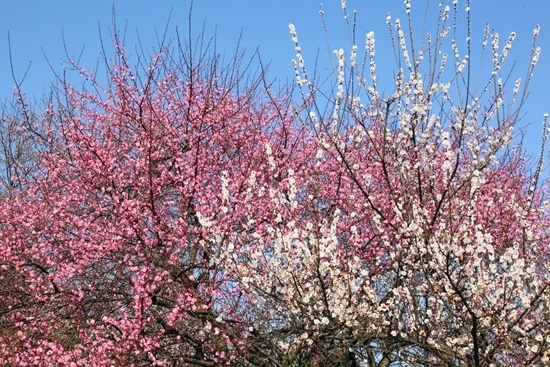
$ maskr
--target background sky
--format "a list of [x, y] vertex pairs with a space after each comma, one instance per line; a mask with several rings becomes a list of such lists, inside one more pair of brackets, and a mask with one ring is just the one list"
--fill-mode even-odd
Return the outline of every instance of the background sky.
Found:
[[[112, 10], [114, 4], [118, 28], [127, 28], [126, 46], [137, 44], [137, 34], [145, 48], [157, 45], [156, 33], [163, 33], [170, 15], [168, 37], [174, 37], [176, 26], [181, 34], [187, 34], [191, 0], [125, 0], [111, 1], [57, 0], [45, 1], [2, 0], [0, 4], [0, 99], [5, 100], [11, 98], [14, 84], [10, 70], [8, 46], [8, 31], [10, 35], [15, 76], [21, 80], [29, 68], [22, 87], [29, 97], [40, 99], [43, 92], [55, 78], [46, 61], [46, 57], [58, 73], [67, 59], [65, 47], [70, 58], [76, 58], [82, 51], [81, 66], [95, 66], [100, 54], [99, 34], [101, 29], [108, 53], [110, 49], [109, 31], [112, 27]], [[324, 9], [330, 33], [330, 46], [327, 45], [319, 13], [320, 1], [314, 0], [194, 0], [191, 21], [194, 35], [199, 35], [204, 23], [206, 36], [217, 35], [218, 51], [233, 53], [242, 31], [241, 46], [247, 49], [250, 57], [258, 46], [263, 62], [271, 62], [268, 76], [284, 81], [294, 76], [290, 61], [295, 53], [288, 30], [288, 23], [294, 23], [308, 64], [312, 69], [316, 52], [320, 55], [319, 73], [329, 72], [330, 66], [326, 61], [333, 49], [343, 47], [349, 49], [349, 42], [339, 0], [324, 0]], [[529, 61], [532, 31], [536, 24], [542, 26], [538, 44], [542, 47], [541, 58], [531, 86], [531, 93], [524, 111], [523, 124], [533, 123], [529, 130], [527, 143], [535, 153], [538, 148], [543, 113], [550, 112], [550, 16], [550, 0], [472, 0], [472, 26], [474, 36], [480, 37], [486, 21], [501, 35], [501, 48], [510, 32], [515, 31], [518, 35], [508, 61], [519, 60], [516, 69], [522, 76]], [[393, 65], [393, 54], [384, 50], [383, 44], [387, 39], [386, 12], [390, 11], [393, 18], [405, 19], [405, 7], [402, 0], [347, 0], [347, 8], [358, 11], [358, 46], [364, 48], [364, 35], [371, 30], [375, 31], [377, 42], [377, 62], [379, 71], [386, 65]], [[412, 0], [413, 13], [423, 18], [425, 9], [436, 10], [439, 0]], [[459, 0], [459, 8], [465, 8], [465, 0]], [[434, 24], [428, 21], [427, 29]]]

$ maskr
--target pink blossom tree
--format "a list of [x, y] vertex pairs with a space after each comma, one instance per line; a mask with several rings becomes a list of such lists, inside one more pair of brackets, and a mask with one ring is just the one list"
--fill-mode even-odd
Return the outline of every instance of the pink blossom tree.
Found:
[[[278, 101], [258, 91], [259, 80], [248, 80], [251, 86], [246, 87], [238, 54], [226, 70], [213, 50], [189, 49], [186, 44], [163, 45], [149, 63], [134, 69], [115, 35], [115, 57], [105, 62], [110, 76], [106, 85], [101, 85], [92, 72], [79, 70], [89, 81], [85, 90], [77, 90], [62, 79], [63, 89], [36, 121], [22, 117], [21, 127], [34, 134], [35, 144], [39, 147], [35, 163], [40, 167], [39, 172], [21, 182], [24, 189], [12, 190], [0, 206], [2, 247], [1, 252], [0, 364], [10, 366], [219, 365], [236, 363], [248, 359], [246, 338], [249, 324], [237, 298], [238, 287], [216, 260], [225, 241], [205, 244], [205, 228], [200, 222], [201, 214], [216, 219], [230, 215], [227, 231], [242, 231], [244, 209], [227, 195], [240, 195], [246, 187], [252, 172], [258, 172], [257, 181], [275, 180], [268, 173], [268, 160], [263, 147], [268, 143], [288, 167], [300, 164], [304, 143], [299, 130], [291, 126], [293, 116], [284, 98]], [[254, 216], [259, 219], [267, 209], [258, 201]]]

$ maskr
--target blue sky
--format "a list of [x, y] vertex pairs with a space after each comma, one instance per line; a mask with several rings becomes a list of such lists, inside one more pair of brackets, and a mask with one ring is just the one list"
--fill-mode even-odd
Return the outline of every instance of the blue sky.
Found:
[[[187, 31], [190, 0], [171, 1], [165, 0], [152, 1], [146, 0], [107, 1], [61, 0], [41, 1], [3, 0], [0, 5], [0, 99], [9, 98], [14, 88], [9, 65], [7, 33], [11, 35], [12, 55], [16, 77], [21, 79], [30, 62], [30, 69], [22, 87], [28, 95], [40, 99], [43, 90], [55, 79], [43, 55], [48, 57], [55, 70], [60, 71], [66, 58], [63, 43], [63, 33], [69, 57], [78, 56], [83, 49], [81, 66], [94, 66], [100, 53], [99, 28], [101, 29], [109, 51], [109, 29], [111, 25], [111, 11], [114, 3], [119, 29], [127, 25], [126, 46], [133, 46], [136, 42], [138, 33], [144, 47], [156, 46], [155, 31], [163, 32], [170, 12], [172, 12], [168, 35], [173, 37], [175, 26], [185, 35]], [[315, 54], [319, 49], [321, 60], [328, 58], [327, 46], [319, 15], [319, 0], [194, 0], [192, 21], [193, 31], [198, 36], [205, 21], [207, 35], [212, 36], [216, 32], [219, 51], [233, 52], [242, 30], [242, 46], [247, 49], [249, 56], [258, 46], [263, 62], [271, 61], [269, 77], [283, 80], [294, 77], [290, 62], [295, 53], [288, 31], [288, 23], [295, 23], [306, 58], [312, 68]], [[523, 123], [533, 122], [527, 143], [536, 150], [543, 112], [550, 112], [550, 98], [547, 89], [550, 78], [550, 0], [472, 0], [472, 22], [474, 35], [480, 36], [486, 20], [501, 36], [501, 46], [511, 31], [516, 31], [518, 35], [509, 59], [518, 59], [518, 69], [528, 63], [532, 30], [537, 23], [541, 25], [539, 44], [542, 48], [542, 54], [531, 89], [531, 95], [525, 108]], [[405, 18], [404, 7], [402, 0], [347, 0], [348, 10], [357, 9], [359, 22], [357, 28], [359, 48], [364, 46], [363, 38], [367, 31], [374, 30], [377, 36], [377, 47], [385, 39], [381, 36], [387, 34], [385, 19], [386, 12], [390, 11], [393, 17]], [[344, 26], [339, 0], [325, 0], [324, 9], [330, 32], [330, 49], [349, 47]], [[437, 8], [438, 1], [412, 0], [413, 11], [422, 16], [427, 5], [430, 9]], [[382, 51], [376, 53], [379, 69], [393, 60], [393, 56]], [[459, 7], [465, 7], [465, 0], [459, 0]], [[320, 63], [320, 72], [329, 65]]]

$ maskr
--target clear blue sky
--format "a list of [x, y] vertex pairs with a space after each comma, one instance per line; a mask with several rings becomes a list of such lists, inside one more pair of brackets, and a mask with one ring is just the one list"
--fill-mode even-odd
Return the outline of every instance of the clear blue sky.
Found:
[[[136, 43], [138, 32], [144, 47], [156, 45], [155, 30], [162, 33], [172, 8], [172, 18], [169, 27], [169, 36], [173, 36], [175, 26], [185, 35], [187, 31], [190, 0], [141, 0], [111, 1], [57, 0], [45, 1], [3, 0], [0, 5], [0, 98], [5, 99], [11, 95], [13, 87], [9, 64], [7, 34], [11, 33], [12, 55], [16, 76], [21, 79], [28, 64], [32, 63], [23, 86], [28, 95], [39, 99], [42, 91], [54, 78], [42, 54], [46, 54], [56, 70], [60, 70], [65, 57], [62, 30], [69, 54], [78, 55], [83, 48], [82, 66], [92, 66], [99, 57], [99, 26], [107, 42], [111, 20], [111, 11], [114, 3], [118, 25], [121, 29], [127, 20], [127, 47]], [[306, 62], [313, 63], [313, 56], [319, 48], [321, 58], [327, 59], [327, 49], [319, 14], [319, 0], [194, 0], [192, 21], [195, 34], [201, 32], [202, 22], [206, 21], [206, 33], [212, 36], [217, 29], [218, 49], [233, 52], [242, 29], [242, 44], [250, 53], [259, 46], [263, 61], [271, 61], [270, 77], [284, 79], [294, 76], [289, 60], [295, 56], [288, 30], [288, 24], [292, 22], [296, 25], [302, 46], [305, 50]], [[541, 25], [539, 44], [542, 48], [542, 53], [532, 86], [523, 122], [533, 122], [528, 143], [537, 145], [543, 112], [550, 112], [550, 99], [548, 89], [550, 79], [550, 0], [472, 0], [473, 31], [479, 36], [486, 21], [490, 19], [492, 27], [501, 34], [501, 46], [511, 31], [517, 32], [518, 36], [511, 53], [511, 59], [518, 59], [520, 68], [525, 65], [529, 56], [530, 42], [533, 28], [537, 23]], [[385, 11], [391, 11], [393, 18], [405, 19], [404, 6], [402, 0], [348, 0], [348, 10], [358, 9], [358, 47], [364, 47], [363, 37], [367, 31], [374, 30], [377, 35], [377, 47], [386, 34]], [[324, 0], [324, 8], [331, 34], [331, 48], [348, 47], [343, 25], [339, 0]], [[426, 4], [425, 0], [412, 0], [413, 10], [422, 16]], [[377, 52], [379, 69], [385, 63], [384, 52]], [[438, 1], [430, 0], [428, 7], [437, 7]], [[459, 0], [459, 7], [464, 8], [465, 0]]]

